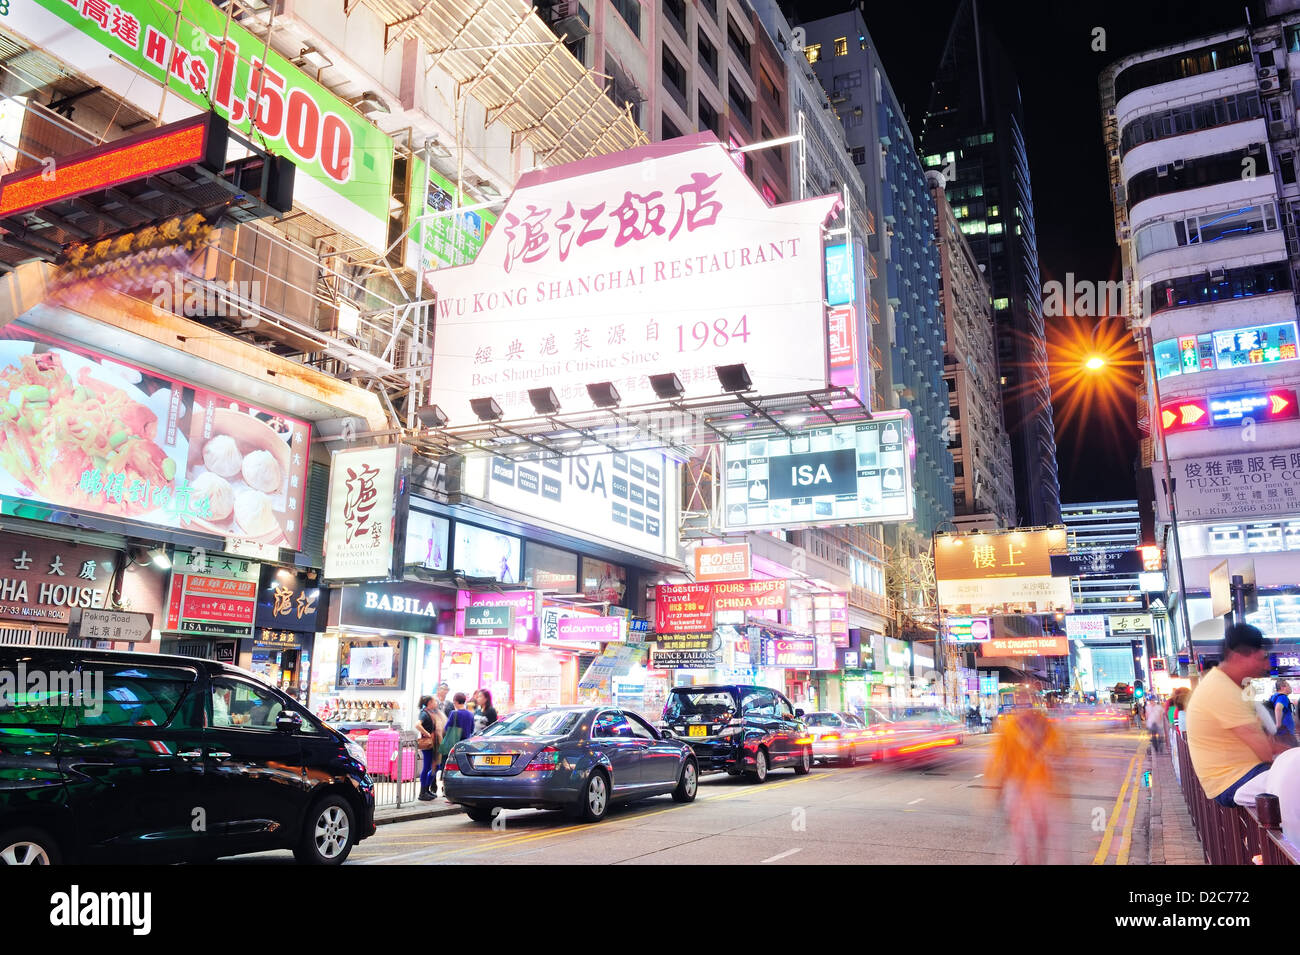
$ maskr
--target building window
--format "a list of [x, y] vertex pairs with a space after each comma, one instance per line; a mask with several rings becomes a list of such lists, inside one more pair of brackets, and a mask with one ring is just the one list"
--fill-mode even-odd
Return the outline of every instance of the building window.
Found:
[[611, 0], [611, 4], [639, 40], [641, 36], [641, 6], [638, 0]]
[[661, 139], [666, 140], [680, 137], [682, 134], [671, 121], [666, 114], [661, 114]]
[[765, 179], [761, 189], [762, 195], [769, 205], [776, 205], [778, 201], [776, 193], [773, 187]]
[[805, 47], [804, 52], [805, 57], [810, 64], [816, 64], [821, 58], [821, 43], [816, 44], [810, 44]]
[[847, 37], [839, 37], [834, 40], [834, 52], [836, 56], [846, 56], [848, 51]]
[[743, 62], [746, 68], [749, 67], [751, 51], [750, 44], [734, 20], [728, 15], [728, 24], [727, 29], [729, 46]]
[[662, 49], [662, 70], [665, 86], [682, 109], [687, 110], [686, 99], [687, 78], [685, 68], [680, 64], [665, 45]]
[[1127, 123], [1121, 134], [1120, 143], [1121, 157], [1138, 145], [1192, 132], [1210, 129], [1258, 118], [1264, 114], [1258, 91], [1250, 91], [1211, 99], [1142, 116]]
[[993, 300], [993, 306], [995, 310], [1001, 310], [1009, 308], [1009, 298], [1005, 297], [998, 297]]
[[1186, 245], [1205, 244], [1278, 230], [1276, 203], [1220, 211], [1179, 219], [1157, 221], [1141, 227], [1134, 236], [1138, 261], [1152, 254]]
[[674, 26], [682, 37], [686, 39], [686, 7], [685, 0], [663, 0], [663, 6]]
[[1150, 297], [1149, 315], [1171, 308], [1218, 302], [1287, 290], [1291, 288], [1289, 270], [1285, 261], [1230, 269], [1207, 276], [1205, 272], [1187, 276], [1183, 276], [1150, 285], [1148, 292]]
[[1254, 173], [1259, 177], [1271, 172], [1267, 150], [1254, 146], [1213, 155], [1158, 165], [1138, 173], [1129, 179], [1126, 187], [1129, 210], [1145, 199], [1200, 187], [1225, 183], [1240, 179], [1247, 160], [1252, 160]]
[[836, 93], [850, 89], [860, 87], [862, 78], [860, 69], [841, 74], [838, 74], [833, 77], [833, 88]]
[[1159, 378], [1196, 373], [1202, 370], [1224, 369], [1293, 360], [1297, 358], [1297, 327], [1295, 321], [1280, 324], [1253, 326], [1185, 336], [1156, 343], [1153, 350], [1154, 364]]
[[1253, 62], [1249, 40], [1243, 37], [1224, 41], [1220, 43], [1137, 63], [1121, 71], [1115, 78], [1115, 99], [1119, 100], [1135, 90]]
[[728, 94], [732, 115], [740, 117], [744, 126], [747, 130], [752, 130], [752, 102], [745, 95], [738, 82], [733, 77], [729, 77]]
[[721, 138], [721, 127], [719, 114], [700, 92], [697, 96], [698, 123], [701, 128], [710, 130]]
[[718, 54], [717, 50], [702, 30], [697, 30], [697, 55], [700, 63], [716, 83], [718, 77]]
[[1001, 235], [1003, 232], [1003, 225], [1000, 223], [990, 223], [987, 227], [987, 235]]
[[856, 165], [863, 165], [866, 161], [866, 152], [865, 147], [854, 147], [851, 151], [851, 156], [852, 162]]

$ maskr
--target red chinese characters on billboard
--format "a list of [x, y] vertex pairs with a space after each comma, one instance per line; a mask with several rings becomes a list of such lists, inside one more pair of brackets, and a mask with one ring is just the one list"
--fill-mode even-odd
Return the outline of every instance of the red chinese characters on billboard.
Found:
[[363, 462], [359, 467], [346, 467], [345, 485], [346, 489], [343, 511], [345, 525], [343, 542], [351, 543], [362, 537], [370, 536], [374, 533], [382, 533], [380, 526], [370, 522], [371, 514], [378, 500], [378, 493], [374, 484], [381, 471], [367, 462]]
[[656, 632], [660, 634], [683, 634], [712, 632], [714, 609], [714, 584], [684, 584], [680, 585], [661, 585], [656, 587], [655, 618]]

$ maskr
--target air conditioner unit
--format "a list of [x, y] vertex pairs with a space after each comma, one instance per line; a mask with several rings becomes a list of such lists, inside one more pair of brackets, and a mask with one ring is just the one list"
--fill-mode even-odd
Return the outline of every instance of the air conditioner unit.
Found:
[[1212, 283], [1220, 283], [1224, 281], [1226, 277], [1225, 269], [1221, 268], [1216, 268], [1209, 271], [1209, 281]]
[[1156, 165], [1156, 175], [1159, 177], [1165, 177], [1168, 175], [1169, 169], [1168, 165], [1164, 164]]
[[1184, 168], [1185, 160], [1181, 159], [1173, 161], [1172, 168], [1176, 171], [1180, 171]]
[[1274, 76], [1273, 78], [1261, 79], [1259, 83], [1260, 90], [1264, 92], [1270, 92], [1278, 90], [1279, 86], [1277, 79]]
[[1262, 80], [1270, 78], [1277, 78], [1277, 67], [1264, 67], [1258, 70], [1259, 79]]

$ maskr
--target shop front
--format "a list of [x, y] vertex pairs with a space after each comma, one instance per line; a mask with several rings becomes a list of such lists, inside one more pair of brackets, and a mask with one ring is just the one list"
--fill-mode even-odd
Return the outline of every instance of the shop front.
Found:
[[[235, 555], [209, 552], [201, 548], [177, 548], [173, 554], [165, 615], [161, 627], [163, 652], [211, 659], [247, 667], [251, 665], [251, 644], [256, 628], [257, 602], [261, 565], [256, 561]], [[246, 649], [241, 656], [241, 642]]]
[[291, 568], [262, 565], [260, 576], [254, 634], [251, 645], [241, 649], [240, 657], [248, 656], [247, 668], [269, 683], [309, 705], [311, 659], [319, 621], [327, 618], [321, 607], [322, 589], [315, 571], [309, 574]]
[[419, 697], [437, 687], [443, 636], [455, 636], [456, 591], [423, 583], [377, 583], [339, 588], [330, 595], [326, 630], [315, 638], [311, 665], [310, 698], [312, 710], [336, 727], [353, 734], [393, 726], [408, 730], [415, 725]]
[[[0, 539], [0, 644], [60, 646], [76, 645], [79, 640], [102, 649], [158, 650], [157, 632], [162, 613], [165, 575], [150, 559], [136, 560], [130, 555], [130, 548], [118, 549], [83, 542], [5, 533]], [[89, 611], [122, 611], [147, 614], [149, 625], [119, 635], [119, 640], [97, 639], [102, 629], [80, 625], [79, 619]]]

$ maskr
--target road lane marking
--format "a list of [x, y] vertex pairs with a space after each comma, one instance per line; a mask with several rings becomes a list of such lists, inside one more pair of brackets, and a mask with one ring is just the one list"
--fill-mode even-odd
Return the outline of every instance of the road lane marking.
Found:
[[914, 805], [922, 801], [924, 801], [924, 797], [919, 797], [907, 803], [908, 806]]
[[1128, 865], [1137, 806], [1142, 787], [1139, 782], [1139, 778], [1143, 771], [1145, 763], [1141, 762], [1137, 767], [1133, 781], [1133, 786], [1126, 820], [1116, 860], [1116, 865]]
[[1146, 738], [1142, 738], [1139, 742], [1137, 749], [1132, 755], [1124, 775], [1124, 782], [1113, 806], [1102, 841], [1092, 863], [1094, 865], [1104, 865], [1109, 857], [1110, 848], [1114, 835], [1114, 829], [1120, 815], [1130, 783], [1129, 775], [1143, 753], [1148, 742]]
[[980, 773], [971, 778], [976, 779], [981, 778], [985, 775], [984, 773]]
[[777, 861], [802, 851], [802, 847], [797, 847], [778, 854], [765, 859], [761, 860], [760, 864], [764, 864]]

